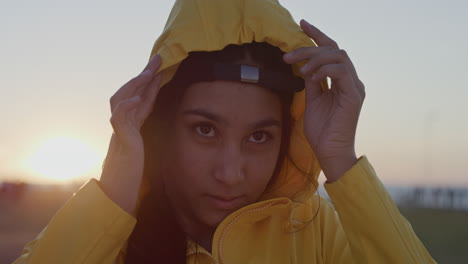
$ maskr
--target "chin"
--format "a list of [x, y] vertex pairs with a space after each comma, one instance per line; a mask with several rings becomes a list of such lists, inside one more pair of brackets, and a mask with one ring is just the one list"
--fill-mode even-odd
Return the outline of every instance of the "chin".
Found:
[[222, 221], [229, 215], [236, 210], [231, 210], [233, 211], [212, 211], [210, 212], [202, 218], [204, 223], [205, 224], [213, 228], [217, 228]]

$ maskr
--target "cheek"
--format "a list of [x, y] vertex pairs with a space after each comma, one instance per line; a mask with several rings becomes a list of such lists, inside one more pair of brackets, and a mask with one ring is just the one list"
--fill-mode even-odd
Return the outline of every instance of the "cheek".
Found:
[[170, 166], [169, 170], [170, 172], [167, 181], [172, 182], [180, 186], [180, 189], [184, 189], [184, 192], [195, 192], [200, 189], [209, 176], [210, 168], [211, 164], [208, 162], [211, 160], [208, 153], [195, 144], [188, 138], [182, 134], [176, 134], [176, 139], [172, 145], [169, 162]]
[[260, 153], [250, 154], [250, 156], [247, 168], [246, 167], [247, 179], [251, 185], [256, 187], [255, 193], [258, 193], [258, 189], [259, 190], [263, 191], [266, 186], [272, 177], [275, 169], [279, 153], [279, 146], [274, 148], [273, 148], [266, 152]]
[[206, 179], [210, 170], [210, 158], [209, 153], [198, 147], [194, 144], [188, 142], [184, 145], [183, 150], [178, 152], [178, 165], [181, 171], [187, 175], [183, 177], [189, 177], [196, 181]]

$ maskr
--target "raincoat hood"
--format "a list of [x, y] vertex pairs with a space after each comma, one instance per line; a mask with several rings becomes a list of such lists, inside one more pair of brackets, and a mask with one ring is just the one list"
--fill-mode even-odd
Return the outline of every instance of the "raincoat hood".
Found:
[[[161, 36], [157, 40], [150, 55], [159, 54], [162, 59], [162, 64], [159, 70], [163, 72], [161, 86], [169, 82], [175, 74], [180, 63], [193, 51], [214, 51], [221, 50], [229, 44], [239, 45], [254, 42], [266, 42], [279, 48], [284, 52], [289, 52], [301, 47], [316, 46], [314, 42], [307, 36], [293, 19], [290, 13], [275, 0], [225, 0], [221, 1], [203, 0], [177, 0], [174, 5]], [[303, 115], [305, 107], [305, 89], [295, 94], [290, 111], [294, 121], [292, 125], [290, 140], [290, 146], [284, 163], [276, 180], [263, 194], [260, 201], [274, 198], [285, 197], [298, 201], [306, 199], [315, 191], [320, 168], [318, 163], [303, 133]], [[149, 179], [144, 179], [140, 193], [140, 200], [149, 190]], [[293, 71], [295, 75], [302, 77], [299, 72], [300, 64], [293, 64]]]

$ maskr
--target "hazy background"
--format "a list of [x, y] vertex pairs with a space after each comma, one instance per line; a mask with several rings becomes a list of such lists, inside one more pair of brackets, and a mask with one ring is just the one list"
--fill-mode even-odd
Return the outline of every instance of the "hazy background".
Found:
[[[109, 99], [120, 86], [139, 73], [146, 64], [153, 44], [162, 31], [173, 1], [104, 1], [0, 0], [0, 263], [9, 263], [19, 256], [22, 248], [44, 228], [55, 213], [86, 179], [100, 177], [100, 165], [105, 156], [111, 132]], [[366, 86], [367, 95], [359, 123], [357, 139], [357, 155], [367, 155], [404, 215], [409, 220], [418, 236], [438, 263], [467, 263], [468, 223], [468, 102], [467, 68], [468, 54], [468, 2], [459, 0], [437, 1], [432, 0], [356, 1], [341, 1], [281, 0], [298, 22], [303, 17], [333, 38], [351, 56], [360, 77]], [[11, 183], [21, 181], [34, 184]], [[322, 187], [319, 193], [327, 195]]]
[[[378, 2], [369, 0], [349, 1], [320, 1], [290, 0], [280, 2], [289, 10], [297, 22], [303, 17], [333, 38], [351, 56], [360, 77], [366, 86], [367, 96], [360, 119], [357, 140], [357, 154], [366, 154], [385, 184], [457, 186], [468, 186], [466, 163], [468, 159], [468, 91], [467, 87], [468, 1], [401, 0]], [[173, 1], [51, 1], [19, 1], [2, 1], [0, 12], [0, 99], [0, 181], [16, 179], [42, 183], [55, 181], [26, 167], [25, 160], [36, 152], [45, 141], [59, 137], [78, 139], [97, 155], [97, 160], [81, 179], [100, 176], [99, 166], [106, 153], [109, 138], [111, 134], [109, 98], [123, 84], [141, 71], [148, 59], [153, 43], [162, 31]]]

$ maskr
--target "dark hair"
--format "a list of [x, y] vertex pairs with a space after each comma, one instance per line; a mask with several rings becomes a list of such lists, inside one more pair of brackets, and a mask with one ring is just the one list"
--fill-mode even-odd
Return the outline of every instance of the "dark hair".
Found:
[[[144, 142], [145, 156], [143, 177], [151, 181], [150, 191], [141, 201], [137, 215], [137, 223], [129, 239], [125, 263], [150, 263], [156, 261], [163, 263], [186, 263], [186, 257], [187, 243], [185, 234], [177, 221], [164, 190], [164, 186], [158, 170], [160, 160], [159, 156], [164, 153], [166, 139], [170, 136], [169, 132], [175, 111], [183, 95], [185, 87], [172, 86], [170, 81], [160, 91], [156, 100], [155, 108], [143, 125], [141, 131]], [[181, 63], [198, 58], [215, 58], [216, 62], [237, 63], [245, 58], [258, 67], [274, 71], [292, 73], [291, 66], [283, 62], [282, 57], [284, 53], [278, 48], [266, 43], [253, 42], [248, 44], [238, 45], [228, 45], [223, 50], [208, 52], [193, 52]], [[285, 92], [274, 91], [280, 98], [282, 102], [283, 128], [279, 157], [273, 174], [269, 184], [273, 183], [280, 171], [282, 162], [285, 158], [289, 145], [290, 130], [292, 119], [290, 113], [290, 109], [293, 91]], [[185, 77], [176, 73], [173, 79]]]

